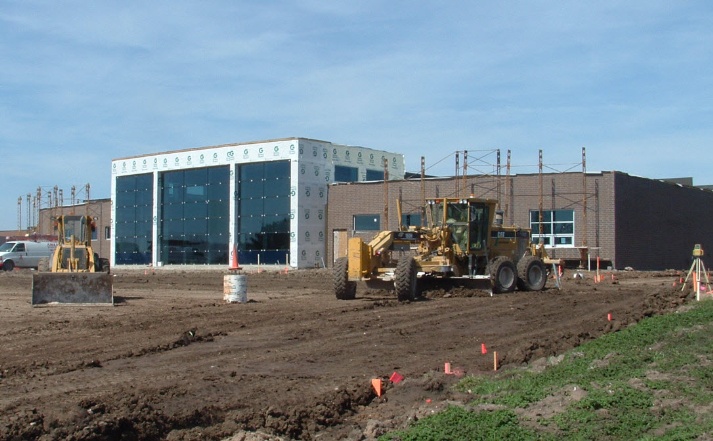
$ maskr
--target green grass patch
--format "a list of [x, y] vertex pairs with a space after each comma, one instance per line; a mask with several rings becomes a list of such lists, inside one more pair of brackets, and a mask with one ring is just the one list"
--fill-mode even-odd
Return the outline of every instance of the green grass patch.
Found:
[[538, 440], [537, 432], [521, 428], [516, 414], [509, 410], [486, 412], [471, 412], [459, 407], [453, 406], [442, 412], [428, 418], [420, 420], [409, 430], [401, 432], [395, 432], [382, 438], [403, 441], [454, 441], [467, 440], [471, 441], [490, 440]]
[[[441, 413], [420, 420], [408, 429], [383, 436], [382, 440], [547, 440], [551, 439], [584, 440], [598, 439], [609, 440], [687, 440], [713, 433], [713, 311], [713, 300], [696, 303], [689, 311], [648, 318], [635, 325], [587, 343], [565, 354], [564, 360], [538, 373], [525, 369], [511, 369], [489, 378], [473, 376], [464, 378], [456, 387], [460, 390], [470, 393], [474, 399], [464, 407], [451, 406]], [[530, 410], [547, 406], [551, 397], [557, 397], [558, 407], [547, 412], [535, 413]], [[471, 411], [478, 405], [487, 405], [488, 410]]]

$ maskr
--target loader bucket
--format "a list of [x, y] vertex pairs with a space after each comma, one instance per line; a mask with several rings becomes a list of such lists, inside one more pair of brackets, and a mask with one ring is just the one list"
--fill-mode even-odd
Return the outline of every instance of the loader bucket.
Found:
[[33, 274], [32, 295], [32, 305], [67, 304], [102, 305], [113, 305], [113, 279], [111, 274], [103, 273], [79, 272], [81, 273], [41, 273]]

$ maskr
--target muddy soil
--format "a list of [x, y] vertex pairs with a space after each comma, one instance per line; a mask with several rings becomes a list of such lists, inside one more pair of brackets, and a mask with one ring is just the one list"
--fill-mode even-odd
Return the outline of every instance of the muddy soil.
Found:
[[[361, 286], [354, 301], [339, 301], [331, 292], [331, 276], [328, 270], [245, 272], [248, 303], [228, 303], [223, 300], [224, 271], [163, 269], [119, 270], [114, 276], [115, 306], [30, 306], [32, 271], [0, 272], [0, 439], [75, 440], [338, 440], [368, 440], [443, 408], [446, 403], [465, 399], [449, 388], [462, 374], [493, 375], [495, 361], [499, 370], [517, 367], [554, 355], [649, 316], [670, 311], [691, 300], [691, 291], [681, 292], [679, 271], [656, 273], [618, 272], [595, 284], [589, 272], [582, 280], [566, 273], [560, 290], [551, 287], [538, 293], [518, 292], [494, 296], [470, 289], [429, 286], [418, 301], [399, 303], [390, 291], [367, 291]], [[370, 382], [381, 378], [384, 390], [378, 398]], [[396, 372], [405, 378], [396, 384], [388, 380]], [[447, 361], [457, 376], [443, 373]]]

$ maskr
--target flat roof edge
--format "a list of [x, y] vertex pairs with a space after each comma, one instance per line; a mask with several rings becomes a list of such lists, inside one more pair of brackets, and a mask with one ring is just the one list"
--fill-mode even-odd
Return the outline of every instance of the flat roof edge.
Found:
[[345, 144], [305, 137], [288, 137], [284, 138], [276, 138], [272, 139], [230, 143], [197, 147], [193, 147], [142, 154], [122, 157], [113, 158], [112, 161], [117, 161], [140, 158], [168, 154], [179, 153], [235, 146], [236, 147], [267, 143], [290, 141], [292, 140], [301, 141], [308, 141], [328, 144], [343, 147], [350, 147], [389, 153], [403, 156], [403, 154], [362, 146]]

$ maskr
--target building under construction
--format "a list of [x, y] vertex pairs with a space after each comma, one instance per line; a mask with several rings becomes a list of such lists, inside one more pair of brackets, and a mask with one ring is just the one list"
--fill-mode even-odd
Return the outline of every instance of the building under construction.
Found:
[[[398, 181], [338, 183], [330, 185], [328, 196], [328, 232], [331, 239], [328, 252], [330, 261], [343, 252], [347, 237], [360, 236], [367, 240], [380, 230], [397, 229], [401, 225], [422, 225], [425, 197], [461, 197], [472, 196], [499, 200], [504, 223], [532, 229], [533, 241], [544, 243], [550, 256], [563, 259], [571, 266], [583, 266], [591, 269], [598, 264], [603, 268], [648, 270], [685, 269], [690, 267], [694, 244], [706, 245], [713, 237], [713, 191], [682, 184], [680, 180], [657, 180], [638, 177], [615, 171], [587, 172], [584, 150], [581, 171], [544, 172], [541, 151], [539, 171], [535, 173], [519, 174], [499, 173], [499, 163], [495, 173], [475, 174], [462, 173], [458, 176], [443, 178], [426, 177], [422, 167], [422, 175]], [[401, 204], [401, 220], [397, 214], [397, 199]]]
[[[565, 170], [556, 170], [552, 164], [545, 164], [540, 153], [538, 166], [529, 166], [528, 172], [513, 173], [509, 151], [506, 165], [500, 164], [500, 152], [496, 150], [456, 153], [454, 174], [449, 177], [428, 177], [422, 157], [421, 173], [404, 173], [401, 168], [384, 180], [387, 171], [378, 172], [380, 160], [369, 171], [360, 161], [361, 155], [348, 167], [348, 148], [330, 145], [329, 151], [316, 141], [295, 139], [316, 144], [304, 149], [321, 161], [314, 169], [332, 174], [331, 183], [290, 184], [285, 191], [285, 212], [291, 223], [302, 220], [284, 231], [293, 231], [295, 239], [310, 237], [310, 224], [319, 231], [310, 243], [326, 256], [323, 261], [313, 258], [297, 267], [329, 265], [345, 246], [347, 237], [360, 236], [369, 241], [379, 230], [396, 229], [401, 225], [423, 225], [424, 201], [426, 197], [459, 197], [472, 196], [499, 200], [504, 223], [532, 229], [534, 241], [544, 243], [550, 256], [565, 260], [570, 265], [592, 269], [598, 264], [603, 268], [648, 270], [685, 269], [690, 267], [694, 245], [700, 244], [704, 250], [713, 247], [713, 191], [707, 187], [694, 187], [691, 178], [657, 180], [615, 171], [587, 172], [584, 148], [581, 163], [567, 164]], [[159, 259], [148, 245], [158, 230], [150, 213], [156, 212], [157, 202], [170, 196], [171, 187], [159, 178], [172, 176], [185, 167], [172, 157], [167, 172], [161, 172], [159, 166], [127, 172], [127, 176], [151, 176], [149, 198], [129, 200], [89, 199], [89, 186], [76, 193], [72, 188], [70, 204], [64, 205], [61, 189], [38, 189], [36, 195], [18, 199], [18, 228], [23, 214], [27, 212], [27, 231], [19, 227], [17, 234], [54, 235], [51, 217], [63, 214], [87, 214], [98, 218], [93, 245], [102, 258], [114, 258], [114, 264], [127, 264], [122, 244], [129, 238], [145, 248], [146, 258], [133, 264], [149, 264]], [[130, 219], [132, 225], [143, 221], [151, 234], [120, 233], [121, 239], [112, 249], [117, 218], [112, 213], [118, 201], [122, 209], [154, 208], [141, 218]], [[225, 218], [240, 219], [237, 202], [223, 195], [223, 224], [214, 234], [225, 238], [221, 248], [225, 255], [229, 250], [228, 238], [239, 225]], [[274, 173], [274, 178], [304, 176], [304, 162], [287, 159], [288, 173]], [[129, 164], [167, 163], [167, 159], [157, 155], [133, 161], [116, 160], [113, 168]], [[314, 206], [293, 199], [302, 194], [326, 194], [326, 200]], [[288, 238], [278, 254], [304, 255], [302, 248], [293, 249]], [[245, 169], [253, 160], [241, 157], [227, 162], [230, 166]], [[183, 184], [183, 193], [206, 205], [206, 197], [187, 191], [193, 187]], [[208, 170], [200, 154], [198, 162], [190, 165], [199, 171]], [[241, 249], [241, 263], [255, 263], [246, 252], [250, 249]], [[255, 197], [246, 197], [243, 212], [255, 206]], [[133, 186], [133, 192], [121, 192], [118, 186], [117, 195], [137, 195], [142, 187]], [[209, 263], [183, 257], [180, 264], [202, 264]], [[158, 184], [164, 193], [159, 199], [152, 187]], [[206, 176], [206, 186], [217, 187], [215, 180]], [[236, 188], [249, 188], [243, 181], [235, 181]], [[192, 151], [181, 152], [190, 164]], [[262, 209], [252, 217], [264, 218], [266, 212]], [[112, 179], [119, 183], [121, 173], [115, 171]], [[401, 219], [397, 213], [397, 199], [402, 207]], [[185, 216], [179, 216], [181, 225], [189, 221]], [[217, 264], [228, 265], [225, 256]], [[317, 213], [316, 219], [309, 219], [310, 212]], [[263, 194], [257, 202], [266, 200]]]

